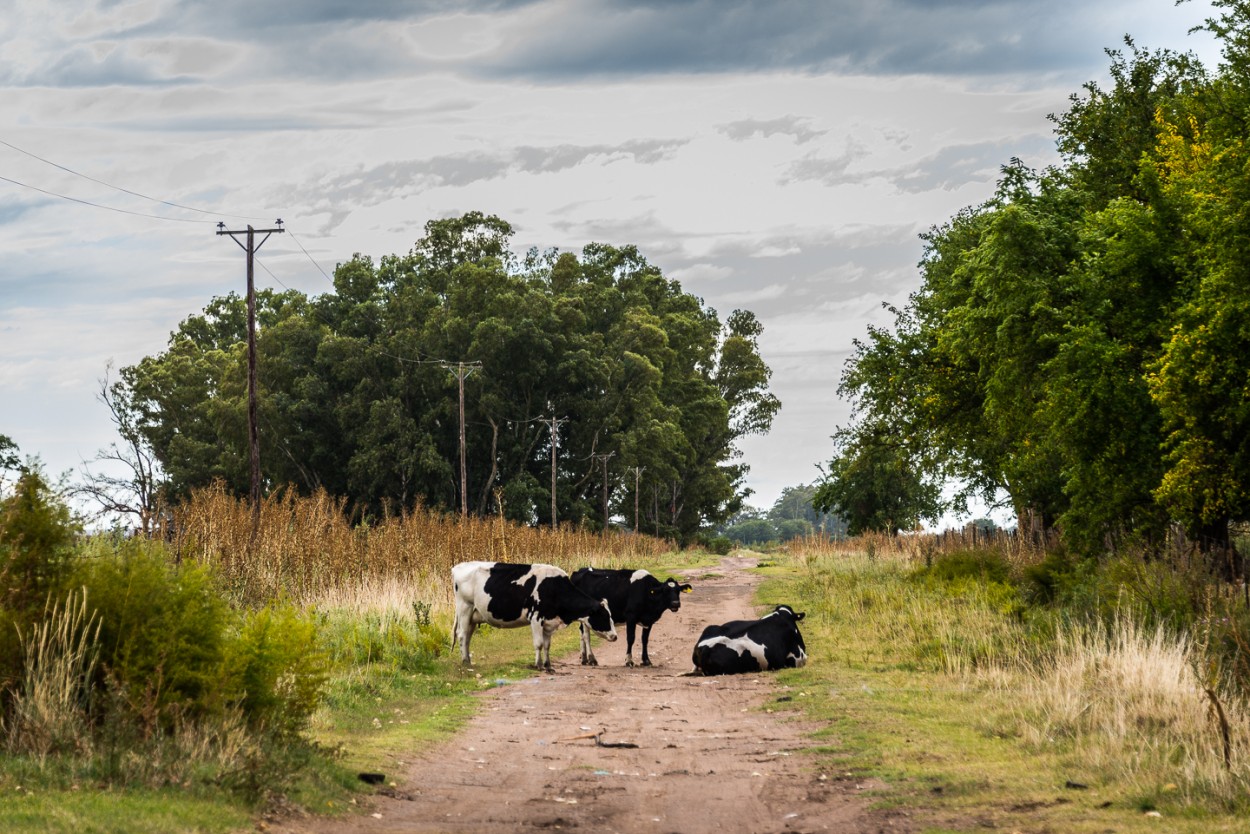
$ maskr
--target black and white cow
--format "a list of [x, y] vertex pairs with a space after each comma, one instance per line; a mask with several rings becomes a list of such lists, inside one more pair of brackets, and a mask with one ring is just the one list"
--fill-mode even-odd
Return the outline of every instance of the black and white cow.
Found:
[[573, 585], [567, 573], [555, 566], [543, 564], [520, 564], [474, 561], [457, 564], [452, 569], [455, 611], [452, 644], [459, 643], [463, 664], [470, 665], [470, 640], [477, 626], [482, 623], [504, 628], [531, 626], [535, 655], [535, 668], [551, 668], [549, 653], [551, 638], [555, 631], [578, 620], [588, 623], [592, 629], [609, 641], [616, 640], [615, 626], [606, 602], [588, 596]]
[[[635, 666], [632, 655], [636, 625], [642, 624], [641, 666], [651, 666], [648, 650], [649, 632], [666, 610], [676, 612], [681, 606], [681, 594], [692, 590], [692, 585], [679, 583], [671, 578], [662, 582], [645, 570], [580, 568], [571, 577], [574, 585], [596, 599], [603, 599], [608, 605], [614, 621], [626, 623], [627, 650], [626, 667]], [[590, 646], [589, 633], [584, 623], [581, 627], [582, 665], [598, 665]]]
[[701, 635], [693, 651], [694, 672], [706, 675], [734, 674], [804, 666], [807, 660], [804, 641], [796, 624], [806, 616], [785, 605], [778, 605], [773, 611], [759, 620], [749, 621], [734, 621], [719, 625], [708, 626]]

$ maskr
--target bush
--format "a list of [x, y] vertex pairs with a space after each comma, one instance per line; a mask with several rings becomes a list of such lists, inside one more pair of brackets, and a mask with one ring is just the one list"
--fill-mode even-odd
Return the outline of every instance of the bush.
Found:
[[78, 528], [68, 508], [48, 486], [37, 470], [26, 470], [18, 478], [12, 494], [0, 501], [0, 710], [8, 710], [11, 694], [21, 687], [25, 651], [20, 641], [20, 635], [29, 633], [42, 618], [50, 598], [59, 597], [68, 573], [73, 544]]
[[229, 698], [221, 684], [231, 612], [206, 570], [189, 563], [174, 567], [166, 562], [162, 545], [140, 540], [125, 541], [115, 555], [86, 560], [75, 575], [75, 583], [87, 589], [88, 602], [100, 622], [98, 686], [107, 686], [145, 728], [171, 731], [175, 721], [223, 714]]
[[969, 578], [998, 583], [1008, 583], [1010, 579], [1010, 567], [1005, 556], [1000, 551], [984, 549], [965, 549], [939, 554], [934, 558], [931, 565], [919, 572], [920, 576], [949, 583], [957, 580]]
[[19, 478], [12, 495], [0, 501], [0, 605], [9, 610], [20, 612], [37, 612], [43, 609], [50, 593], [58, 590], [67, 570], [75, 536], [79, 530], [67, 506], [52, 492], [39, 472], [27, 469]]
[[708, 552], [715, 555], [726, 555], [733, 549], [733, 543], [727, 536], [704, 533], [699, 535], [699, 543], [702, 548]]
[[315, 624], [288, 604], [276, 604], [246, 613], [230, 609], [208, 570], [192, 563], [169, 564], [161, 544], [134, 540], [123, 543], [116, 554], [86, 561], [76, 575], [100, 624], [98, 685], [109, 688], [113, 710], [125, 713], [110, 719], [134, 721], [142, 732], [173, 732], [186, 722], [218, 721], [237, 713], [252, 733], [288, 736], [301, 730], [316, 707], [327, 672], [327, 660], [318, 643]]
[[225, 663], [227, 696], [234, 706], [239, 707], [250, 728], [257, 732], [288, 738], [305, 729], [309, 718], [319, 705], [328, 673], [327, 654], [320, 648], [315, 623], [301, 616], [290, 604], [277, 604], [246, 615], [235, 637], [227, 646]]
[[352, 667], [379, 666], [406, 672], [418, 671], [443, 654], [450, 642], [450, 634], [430, 621], [429, 606], [418, 602], [413, 605], [414, 615], [410, 617], [393, 611], [324, 619], [322, 625], [328, 651], [335, 664]]

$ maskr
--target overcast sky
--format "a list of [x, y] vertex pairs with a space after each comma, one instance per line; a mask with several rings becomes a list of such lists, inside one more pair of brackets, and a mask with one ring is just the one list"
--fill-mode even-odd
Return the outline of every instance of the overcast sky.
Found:
[[769, 435], [743, 443], [755, 505], [769, 507], [785, 486], [813, 482], [833, 450], [829, 436], [850, 414], [835, 389], [852, 341], [919, 286], [920, 232], [991, 195], [999, 167], [1014, 156], [1037, 168], [1056, 162], [1050, 113], [1060, 112], [1085, 81], [1106, 79], [1106, 49], [1131, 34], [1139, 46], [1194, 51], [1211, 67], [1219, 54], [1208, 33], [1186, 33], [1212, 13], [1207, 3], [1164, 0], [758, 0], [406, 0], [300, 0], [290, 3], [171, 0], [0, 0], [0, 429], [55, 474], [79, 467], [115, 437], [107, 413], [94, 396], [110, 362], [117, 368], [161, 351], [180, 320], [245, 283], [242, 251], [214, 233], [216, 223], [267, 225], [280, 216], [292, 234], [271, 238], [261, 251], [258, 285], [320, 293], [330, 289], [325, 273], [357, 251], [375, 257], [409, 251], [427, 220], [480, 209], [514, 224], [516, 246], [578, 251], [587, 243], [635, 244], [649, 260], [725, 317], [736, 307], [754, 310], [766, 328], [760, 344], [783, 406]]

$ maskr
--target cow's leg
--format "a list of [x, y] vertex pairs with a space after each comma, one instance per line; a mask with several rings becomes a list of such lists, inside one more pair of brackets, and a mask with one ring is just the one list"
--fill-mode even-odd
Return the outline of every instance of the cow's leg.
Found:
[[546, 624], [539, 618], [531, 619], [531, 627], [535, 653], [535, 669], [551, 671], [552, 668], [549, 655], [550, 650], [551, 632], [547, 630]]
[[648, 625], [644, 625], [642, 629], [641, 640], [641, 666], [648, 667], [652, 666], [649, 656], [648, 651], [649, 635], [652, 627]]
[[590, 629], [585, 621], [579, 621], [579, 625], [581, 640], [581, 659], [582, 665], [586, 665], [597, 666], [598, 664], [591, 647], [590, 638]]
[[636, 622], [629, 618], [626, 625], [627, 649], [627, 654], [626, 667], [632, 667], [635, 665], [632, 654], [636, 631]]
[[458, 602], [455, 616], [454, 625], [455, 633], [452, 640], [459, 642], [463, 664], [467, 666], [471, 664], [470, 645], [471, 638], [476, 629], [476, 624], [473, 619], [474, 606], [470, 603]]

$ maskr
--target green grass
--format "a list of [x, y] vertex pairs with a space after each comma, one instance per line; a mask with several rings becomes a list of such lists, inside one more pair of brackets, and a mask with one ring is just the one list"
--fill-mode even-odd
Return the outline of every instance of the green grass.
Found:
[[1082, 832], [1250, 832], [1250, 820], [1184, 800], [1173, 784], [1163, 783], [1149, 790], [1082, 765], [1071, 744], [1029, 745], [1021, 738], [1021, 705], [1015, 677], [1001, 669], [1040, 650], [995, 589], [981, 594], [963, 582], [952, 588], [921, 579], [905, 563], [855, 558], [773, 560], [760, 591], [761, 604], [787, 603], [808, 614], [802, 625], [810, 665], [778, 676], [802, 696], [770, 707], [798, 709], [825, 728], [816, 734], [821, 744], [813, 753], [810, 767], [829, 776], [878, 786], [867, 791], [877, 806], [908, 812], [931, 833], [994, 827], [1002, 830]]
[[213, 798], [196, 798], [177, 790], [151, 791], [141, 790], [103, 791], [87, 786], [65, 789], [31, 788], [0, 778], [0, 830], [17, 834], [28, 832], [44, 834], [142, 834], [148, 832], [197, 832], [212, 834], [237, 831], [247, 827], [252, 819], [251, 810]]

